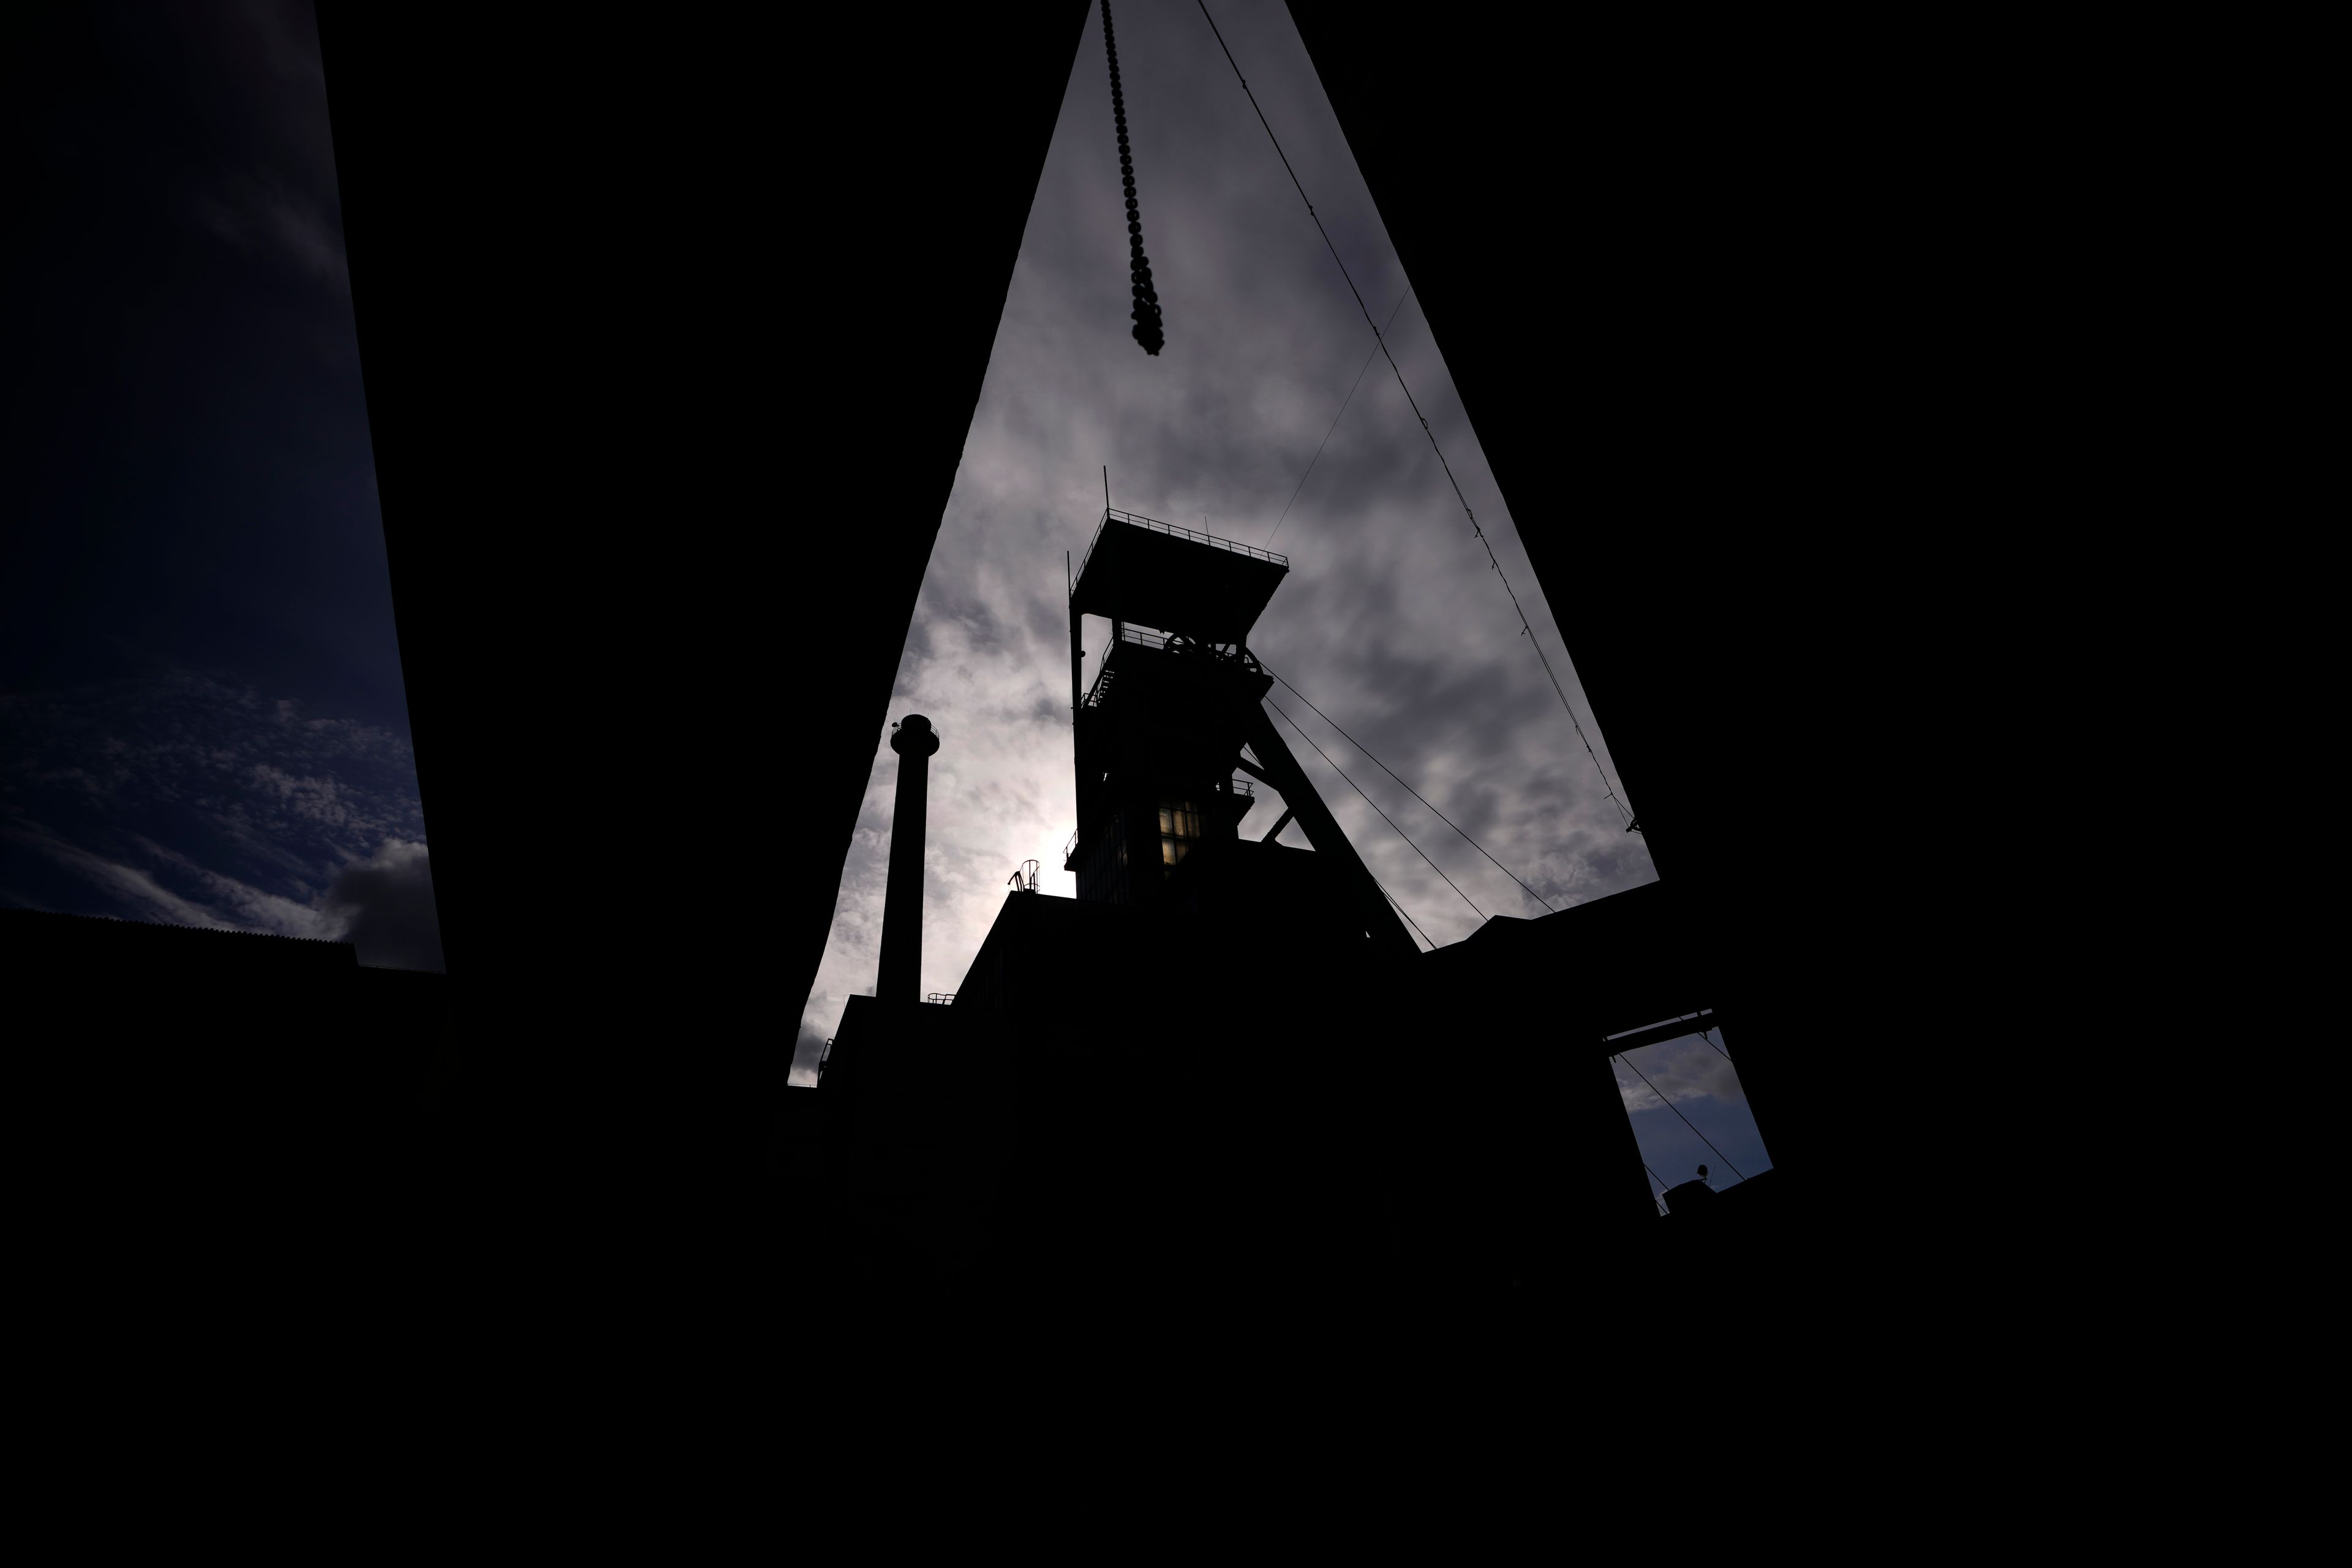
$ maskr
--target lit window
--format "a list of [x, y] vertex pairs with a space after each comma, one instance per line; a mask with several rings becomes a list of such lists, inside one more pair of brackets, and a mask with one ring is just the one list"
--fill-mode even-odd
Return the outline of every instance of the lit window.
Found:
[[1183, 801], [1165, 803], [1160, 811], [1164, 868], [1171, 868], [1182, 859], [1192, 843], [1201, 838], [1200, 815], [1193, 802]]

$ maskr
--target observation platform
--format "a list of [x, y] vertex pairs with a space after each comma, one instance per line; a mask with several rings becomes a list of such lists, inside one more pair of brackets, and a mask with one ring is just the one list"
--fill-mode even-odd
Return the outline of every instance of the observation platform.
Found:
[[1107, 510], [1076, 572], [1071, 595], [1071, 616], [1096, 615], [1218, 644], [1242, 644], [1288, 570], [1286, 556], [1117, 510]]

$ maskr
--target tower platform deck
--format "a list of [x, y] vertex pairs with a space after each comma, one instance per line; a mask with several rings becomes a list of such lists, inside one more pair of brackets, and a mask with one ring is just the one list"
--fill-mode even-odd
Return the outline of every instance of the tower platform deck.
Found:
[[1072, 616], [1097, 615], [1220, 644], [1243, 642], [1288, 570], [1286, 556], [1117, 510], [1108, 510], [1077, 570], [1071, 595]]

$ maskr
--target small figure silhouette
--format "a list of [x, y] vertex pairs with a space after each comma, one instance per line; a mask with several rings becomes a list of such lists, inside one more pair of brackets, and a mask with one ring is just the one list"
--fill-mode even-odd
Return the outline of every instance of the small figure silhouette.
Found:
[[1708, 1174], [1708, 1168], [1704, 1164], [1697, 1166], [1697, 1174], [1700, 1180], [1706, 1181]]

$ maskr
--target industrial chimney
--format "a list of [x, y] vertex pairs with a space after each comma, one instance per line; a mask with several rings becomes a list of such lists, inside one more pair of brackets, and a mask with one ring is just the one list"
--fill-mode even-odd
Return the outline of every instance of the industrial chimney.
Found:
[[899, 756], [876, 994], [880, 1001], [917, 1003], [920, 1001], [922, 881], [926, 828], [929, 760], [941, 744], [926, 716], [910, 715], [896, 725], [889, 744]]

